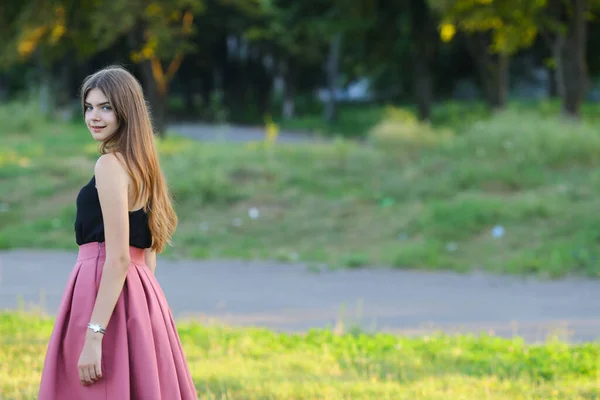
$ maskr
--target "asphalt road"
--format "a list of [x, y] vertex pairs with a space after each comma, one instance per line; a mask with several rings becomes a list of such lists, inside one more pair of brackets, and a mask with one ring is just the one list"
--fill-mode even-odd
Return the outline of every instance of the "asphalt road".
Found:
[[[600, 281], [570, 279], [550, 282], [479, 274], [428, 273], [382, 269], [316, 272], [304, 266], [270, 262], [212, 261], [172, 261], [160, 257], [156, 274], [176, 319], [196, 318], [204, 322], [218, 321], [237, 326], [260, 326], [283, 331], [298, 332], [313, 328], [334, 328], [358, 326], [368, 331], [382, 331], [414, 335], [428, 334], [440, 330], [450, 333], [461, 332], [481, 333], [485, 332], [504, 337], [519, 335], [529, 342], [544, 341], [551, 333], [571, 342], [592, 341], [600, 336]], [[40, 306], [51, 315], [56, 311], [67, 278], [75, 262], [76, 252], [26, 250], [0, 251], [0, 308], [14, 309], [20, 305]]]
[[[181, 135], [195, 140], [204, 141], [245, 142], [265, 140], [265, 130], [261, 127], [256, 127], [229, 125], [216, 125], [193, 122], [195, 123], [174, 123], [169, 125], [169, 129]], [[278, 135], [278, 142], [285, 143], [295, 143], [321, 141], [325, 139], [309, 133], [298, 132], [280, 131]]]

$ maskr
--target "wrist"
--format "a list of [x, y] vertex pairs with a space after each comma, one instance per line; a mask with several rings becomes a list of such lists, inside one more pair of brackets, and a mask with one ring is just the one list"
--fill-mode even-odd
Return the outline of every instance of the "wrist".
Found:
[[94, 332], [88, 329], [85, 336], [85, 340], [88, 342], [95, 342], [102, 341], [104, 336], [103, 334]]
[[105, 328], [100, 325], [92, 323], [88, 323], [86, 333], [86, 339], [96, 340], [100, 340], [103, 338], [105, 331], [106, 333]]

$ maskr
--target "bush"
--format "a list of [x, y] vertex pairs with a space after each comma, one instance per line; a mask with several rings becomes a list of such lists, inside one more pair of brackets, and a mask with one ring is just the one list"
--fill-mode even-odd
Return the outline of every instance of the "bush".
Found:
[[584, 122], [576, 123], [562, 120], [558, 117], [544, 117], [536, 113], [508, 111], [495, 116], [487, 121], [474, 124], [468, 132], [454, 141], [450, 149], [453, 156], [459, 158], [468, 157], [471, 164], [479, 164], [473, 159], [486, 160], [492, 159], [503, 164], [520, 165], [536, 165], [549, 168], [562, 168], [575, 165], [584, 166], [594, 166], [598, 163], [600, 151], [600, 134], [590, 125]]
[[370, 143], [377, 147], [390, 150], [395, 152], [414, 153], [427, 148], [436, 147], [443, 143], [447, 142], [454, 136], [452, 131], [448, 129], [435, 129], [428, 123], [419, 121], [415, 115], [409, 111], [391, 106], [386, 109], [383, 119], [368, 132], [368, 139]]

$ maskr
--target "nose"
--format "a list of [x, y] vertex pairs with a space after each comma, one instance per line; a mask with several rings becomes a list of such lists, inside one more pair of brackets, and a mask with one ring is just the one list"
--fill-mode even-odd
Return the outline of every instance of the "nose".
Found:
[[91, 109], [93, 110], [88, 111], [88, 118], [93, 121], [99, 120], [98, 119], [95, 109]]

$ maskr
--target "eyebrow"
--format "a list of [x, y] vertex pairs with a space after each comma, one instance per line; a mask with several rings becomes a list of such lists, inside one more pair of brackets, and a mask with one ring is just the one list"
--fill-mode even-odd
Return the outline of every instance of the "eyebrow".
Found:
[[[110, 104], [109, 102], [105, 102], [97, 104], [99, 106]], [[91, 105], [91, 103], [85, 102], [83, 103], [86, 105]]]

